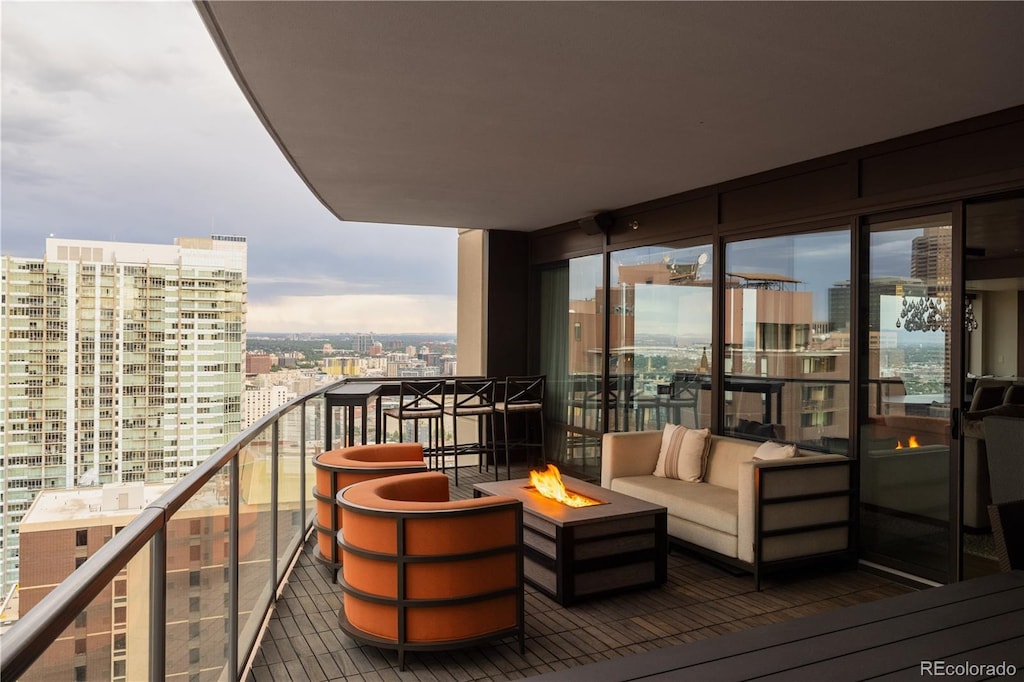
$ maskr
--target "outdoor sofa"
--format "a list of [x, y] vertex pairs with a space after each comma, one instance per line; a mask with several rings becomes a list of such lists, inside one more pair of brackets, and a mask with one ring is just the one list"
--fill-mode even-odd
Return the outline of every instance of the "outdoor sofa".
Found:
[[794, 456], [786, 459], [754, 460], [761, 442], [711, 434], [698, 481], [655, 476], [664, 437], [661, 431], [606, 433], [603, 438], [601, 486], [667, 507], [669, 541], [753, 572], [756, 589], [760, 589], [762, 569], [827, 558], [853, 558], [850, 538], [851, 508], [851, 460], [842, 455], [801, 453], [794, 448]]

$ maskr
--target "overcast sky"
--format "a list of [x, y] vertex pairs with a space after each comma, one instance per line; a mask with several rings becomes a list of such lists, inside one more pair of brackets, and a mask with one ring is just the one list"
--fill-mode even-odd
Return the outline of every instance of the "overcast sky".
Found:
[[46, 236], [171, 244], [175, 236], [242, 235], [248, 237], [249, 331], [299, 331], [454, 332], [456, 315], [456, 230], [339, 222], [315, 199], [284, 159], [236, 86], [191, 2], [18, 2], [0, 1], [2, 28], [2, 171], [0, 201], [2, 253], [41, 258]]

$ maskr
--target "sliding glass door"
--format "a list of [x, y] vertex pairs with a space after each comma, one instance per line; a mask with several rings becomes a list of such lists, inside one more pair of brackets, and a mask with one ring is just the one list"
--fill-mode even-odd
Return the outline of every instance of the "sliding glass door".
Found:
[[958, 372], [962, 340], [961, 292], [954, 287], [955, 265], [962, 252], [952, 213], [946, 212], [903, 219], [871, 221], [866, 228], [861, 274], [861, 315], [866, 314], [867, 328], [861, 331], [860, 395], [861, 547], [865, 559], [939, 582], [949, 582], [956, 573], [954, 557], [955, 537], [951, 532], [954, 480], [957, 474], [959, 439], [954, 427], [962, 401]]

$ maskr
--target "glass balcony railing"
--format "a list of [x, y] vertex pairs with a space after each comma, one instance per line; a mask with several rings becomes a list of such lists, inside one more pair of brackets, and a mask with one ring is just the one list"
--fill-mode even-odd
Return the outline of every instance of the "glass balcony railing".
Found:
[[179, 678], [206, 680], [239, 679], [257, 644], [262, 626], [292, 564], [300, 552], [315, 513], [310, 459], [324, 450], [325, 392], [341, 384], [343, 380], [299, 398], [267, 416], [215, 453], [146, 508], [29, 611], [0, 639], [0, 679], [130, 680]]

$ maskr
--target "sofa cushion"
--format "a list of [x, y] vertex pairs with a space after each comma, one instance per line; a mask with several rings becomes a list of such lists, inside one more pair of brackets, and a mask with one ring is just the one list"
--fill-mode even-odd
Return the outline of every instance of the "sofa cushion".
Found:
[[767, 460], [788, 459], [796, 456], [796, 446], [792, 444], [780, 443], [772, 441], [767, 441], [759, 445], [753, 456], [753, 460]]
[[614, 479], [611, 489], [665, 507], [669, 516], [681, 518], [735, 536], [738, 531], [738, 494], [736, 490], [707, 484], [649, 476], [634, 476]]
[[666, 424], [664, 429], [657, 463], [654, 472], [655, 476], [694, 482], [699, 482], [703, 478], [707, 455], [710, 447], [710, 433], [708, 429], [690, 429], [685, 426]]
[[704, 481], [711, 484], [735, 490], [739, 487], [738, 474], [739, 462], [750, 461], [757, 448], [758, 442], [718, 436], [713, 436], [711, 450], [708, 456]]

